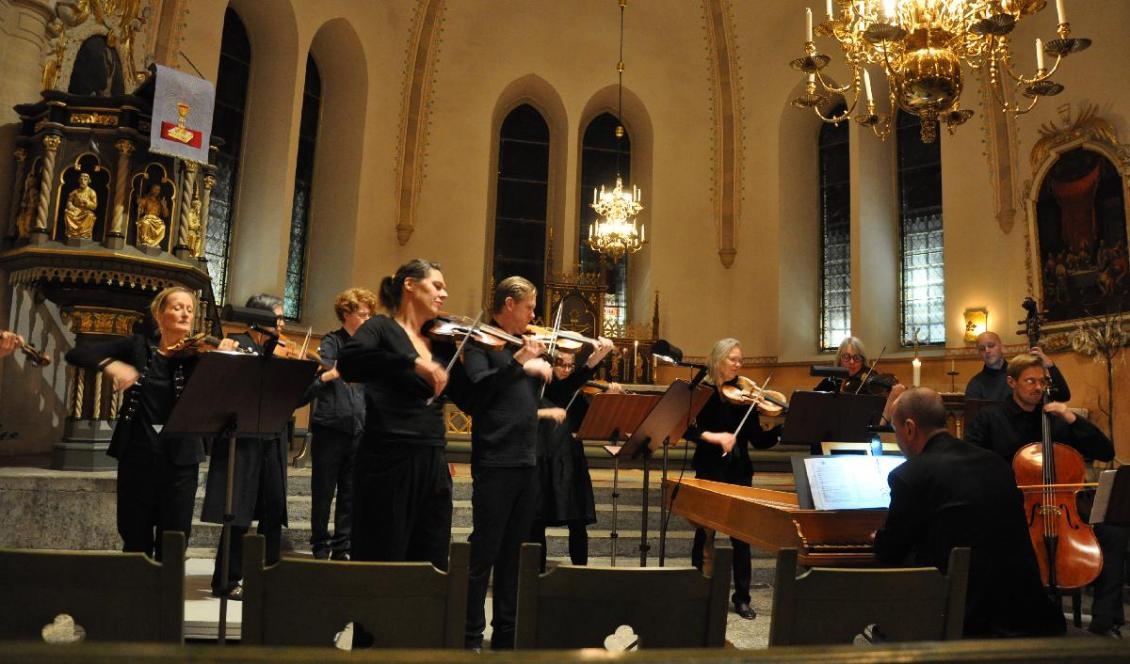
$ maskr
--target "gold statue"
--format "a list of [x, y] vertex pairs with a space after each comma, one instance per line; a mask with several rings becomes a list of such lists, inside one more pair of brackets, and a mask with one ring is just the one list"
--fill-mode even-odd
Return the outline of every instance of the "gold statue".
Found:
[[96, 217], [96, 211], [98, 204], [97, 194], [90, 186], [90, 175], [86, 173], [79, 173], [79, 187], [71, 192], [68, 196], [65, 210], [66, 228], [66, 234], [68, 238], [91, 239]]
[[140, 245], [151, 246], [158, 246], [165, 236], [165, 223], [164, 218], [169, 215], [169, 205], [167, 199], [163, 197], [160, 184], [152, 184], [147, 195], [140, 197], [137, 204], [137, 240]]
[[200, 198], [195, 198], [192, 202], [190, 208], [185, 216], [185, 221], [183, 233], [183, 240], [185, 244], [190, 250], [191, 255], [196, 258], [199, 258], [201, 254], [201, 210], [202, 202]]
[[20, 206], [17, 218], [17, 229], [19, 239], [25, 239], [29, 237], [31, 227], [37, 213], [38, 205], [38, 191], [39, 169], [37, 165], [26, 177], [24, 181]]

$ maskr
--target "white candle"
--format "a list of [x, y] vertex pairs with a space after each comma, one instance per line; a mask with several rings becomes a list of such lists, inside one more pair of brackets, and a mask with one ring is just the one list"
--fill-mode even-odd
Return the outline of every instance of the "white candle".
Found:
[[883, 9], [884, 16], [888, 19], [888, 23], [893, 23], [896, 13], [896, 0], [884, 0]]
[[646, 227], [642, 225], [641, 225], [640, 229], [641, 233], [641, 243], [647, 242], [646, 241]]
[[952, 360], [951, 358], [951, 372], [956, 372], [955, 364], [955, 360]]
[[813, 33], [812, 12], [810, 8], [806, 8], [805, 13], [805, 30], [806, 42], [813, 42]]
[[873, 97], [870, 77], [868, 72], [865, 68], [863, 71], [863, 79], [866, 98], [868, 102], [873, 101]]
[[826, 15], [829, 20], [833, 19], [834, 15], [833, 0], [826, 0]]
[[1042, 40], [1039, 38], [1035, 39], [1037, 71], [1045, 71], [1045, 64], [1043, 46]]
[[1067, 22], [1065, 7], [1065, 0], [1056, 0], [1056, 8], [1058, 20], [1058, 24], [1066, 24]]
[[916, 387], [920, 386], [921, 370], [921, 362], [918, 358], [914, 358], [912, 362], [913, 378], [913, 386]]
[[635, 382], [636, 378], [637, 369], [638, 363], [638, 348], [639, 344], [638, 340], [634, 340], [633, 351], [632, 372], [631, 374], [632, 382]]

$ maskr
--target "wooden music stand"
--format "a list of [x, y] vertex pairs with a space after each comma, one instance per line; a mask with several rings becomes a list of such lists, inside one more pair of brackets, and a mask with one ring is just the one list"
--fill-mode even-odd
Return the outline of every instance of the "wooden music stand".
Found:
[[[709, 398], [712, 390], [700, 384], [692, 384], [678, 378], [668, 388], [630, 435], [618, 454], [630, 458], [641, 458], [644, 472], [643, 479], [640, 554], [640, 567], [646, 567], [648, 547], [648, 524], [650, 455], [661, 446], [664, 452], [663, 467], [663, 479], [666, 480], [667, 464], [667, 450], [671, 440], [678, 441]], [[661, 564], [663, 559], [665, 532], [661, 532]], [[663, 514], [666, 508], [661, 502], [661, 524], [664, 523]]]
[[615, 394], [604, 392], [593, 396], [586, 415], [575, 435], [581, 440], [605, 440], [609, 443], [601, 447], [613, 458], [614, 469], [612, 495], [611, 566], [616, 566], [618, 535], [618, 476], [621, 447], [618, 443], [622, 437], [627, 437], [635, 430], [660, 399], [660, 395], [650, 394]]
[[[226, 493], [222, 528], [221, 577], [227, 583], [230, 566], [231, 527], [234, 520], [233, 491], [237, 438], [261, 439], [279, 437], [315, 373], [317, 363], [309, 360], [297, 360], [214, 351], [202, 356], [161, 433], [161, 437], [192, 435], [227, 436], [229, 440]], [[220, 645], [225, 645], [228, 596], [224, 593], [221, 597], [218, 639]]]

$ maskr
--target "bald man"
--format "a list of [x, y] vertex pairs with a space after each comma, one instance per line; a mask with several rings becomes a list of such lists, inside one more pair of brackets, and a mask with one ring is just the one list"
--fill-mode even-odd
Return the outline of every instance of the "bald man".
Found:
[[1060, 636], [1066, 629], [1063, 615], [1044, 592], [1027, 527], [1021, 492], [1017, 488], [1011, 467], [996, 454], [952, 437], [945, 428], [945, 409], [940, 395], [927, 388], [914, 388], [895, 395], [888, 409], [899, 446], [908, 459], [887, 476], [892, 497], [886, 522], [875, 536], [876, 557], [883, 564], [933, 566], [945, 572], [951, 548], [970, 547], [972, 551], [963, 633], [967, 637]]
[[[1007, 380], [1008, 363], [1005, 359], [1002, 341], [996, 332], [987, 331], [978, 336], [976, 348], [984, 363], [983, 369], [970, 380], [966, 387], [965, 398], [994, 401], [1005, 401], [1013, 395]], [[1029, 351], [1039, 358], [1051, 377], [1053, 399], [1059, 401], [1069, 401], [1071, 394], [1064, 377], [1052, 360], [1037, 347], [1033, 347]]]

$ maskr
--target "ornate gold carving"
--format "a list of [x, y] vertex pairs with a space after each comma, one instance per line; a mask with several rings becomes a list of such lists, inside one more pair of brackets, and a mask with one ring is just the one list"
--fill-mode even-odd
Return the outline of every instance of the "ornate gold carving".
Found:
[[50, 135], [44, 136], [42, 140], [45, 147], [48, 152], [52, 153], [56, 152], [61, 144], [62, 138], [57, 135], [52, 134]]
[[79, 186], [67, 195], [65, 211], [66, 227], [66, 237], [71, 238], [91, 239], [96, 218], [96, 212], [98, 204], [97, 194], [90, 186], [90, 175], [86, 173], [79, 173]]
[[142, 314], [136, 311], [112, 308], [77, 306], [63, 309], [64, 319], [69, 325], [73, 334], [99, 334], [123, 336], [132, 334], [133, 326], [142, 318]]
[[202, 233], [201, 214], [202, 200], [198, 197], [193, 199], [189, 209], [185, 212], [183, 234], [183, 243], [189, 248], [191, 255], [195, 258], [199, 258], [201, 254], [202, 244]]
[[144, 289], [156, 292], [164, 288], [175, 285], [183, 285], [182, 281], [151, 275], [139, 274], [131, 272], [84, 267], [62, 266], [38, 266], [14, 271], [9, 276], [9, 284], [31, 286], [39, 282], [61, 282], [100, 283], [114, 286]]
[[445, 408], [445, 423], [446, 433], [467, 434], [471, 434], [472, 418], [456, 407], [452, 405]]
[[121, 155], [126, 156], [130, 155], [135, 149], [134, 143], [126, 139], [120, 139], [114, 143], [114, 147]]
[[123, 78], [127, 86], [144, 81], [148, 75], [144, 67], [138, 66], [134, 45], [137, 37], [147, 22], [147, 12], [143, 12], [143, 0], [59, 0], [55, 6], [55, 18], [47, 23], [46, 34], [54, 42], [49, 45], [50, 54], [45, 62], [42, 80], [44, 89], [56, 89], [61, 74], [67, 67], [67, 59], [73, 57], [83, 39], [95, 34], [105, 34], [107, 46], [116, 50], [123, 68]]
[[1030, 159], [1034, 171], [1048, 160], [1055, 147], [1081, 139], [1104, 144], [1121, 153], [1125, 160], [1127, 153], [1126, 149], [1119, 146], [1117, 131], [1111, 122], [1098, 115], [1099, 107], [1095, 104], [1084, 105], [1076, 118], [1071, 120], [1071, 104], [1064, 104], [1058, 108], [1062, 123], [1062, 127], [1053, 121], [1040, 126], [1039, 131], [1041, 137], [1033, 146]]
[[69, 123], [79, 125], [98, 125], [117, 126], [118, 122], [118, 116], [111, 114], [86, 112], [84, 113], [71, 113], [69, 116]]
[[137, 203], [137, 240], [140, 245], [158, 247], [166, 234], [166, 220], [171, 212], [168, 198], [164, 196], [160, 184], [155, 183], [151, 185], [148, 193], [138, 198]]

